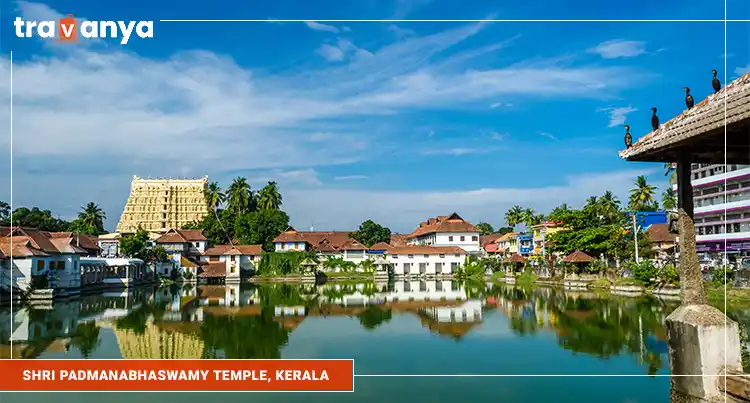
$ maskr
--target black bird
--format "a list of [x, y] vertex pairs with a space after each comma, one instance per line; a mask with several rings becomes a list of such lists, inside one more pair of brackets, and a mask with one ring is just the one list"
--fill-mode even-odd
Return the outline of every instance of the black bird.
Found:
[[690, 89], [687, 87], [684, 88], [684, 89], [686, 93], [685, 100], [687, 108], [690, 109], [694, 106], [694, 100], [692, 96], [691, 94], [690, 96]]
[[658, 129], [660, 124], [659, 118], [658, 117], [656, 113], [657, 113], [657, 108], [654, 107], [650, 109], [653, 111], [653, 114], [651, 118], [651, 122], [652, 128], [654, 131]]
[[626, 133], [624, 139], [626, 147], [626, 148], [630, 148], [632, 145], [632, 137], [629, 131], [631, 126], [625, 125]]
[[716, 70], [712, 70], [713, 76], [712, 84], [714, 91], [714, 93], [718, 93], [721, 89], [721, 83], [719, 79], [717, 77], [717, 72]]

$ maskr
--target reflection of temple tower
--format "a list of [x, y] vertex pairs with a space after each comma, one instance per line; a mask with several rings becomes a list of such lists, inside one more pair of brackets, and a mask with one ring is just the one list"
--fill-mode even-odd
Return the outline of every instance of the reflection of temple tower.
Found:
[[[204, 347], [203, 341], [196, 335], [175, 331], [168, 331], [156, 325], [150, 320], [146, 324], [146, 331], [142, 334], [138, 334], [128, 329], [114, 329], [123, 359], [198, 359], [202, 358]], [[185, 326], [191, 326], [188, 322]]]
[[134, 176], [131, 186], [131, 192], [126, 204], [116, 231], [122, 233], [135, 233], [139, 226], [148, 232], [162, 233], [172, 229], [178, 229], [191, 222], [200, 220], [208, 213], [208, 209], [204, 193], [208, 183], [208, 176], [200, 179], [142, 179]]

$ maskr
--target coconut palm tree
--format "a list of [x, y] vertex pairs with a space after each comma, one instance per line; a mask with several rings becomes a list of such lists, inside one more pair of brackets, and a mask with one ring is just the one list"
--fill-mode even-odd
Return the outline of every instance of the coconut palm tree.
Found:
[[83, 225], [90, 228], [95, 229], [99, 232], [104, 232], [103, 224], [103, 220], [106, 219], [106, 215], [104, 211], [99, 208], [94, 202], [89, 202], [86, 206], [82, 207], [82, 211], [78, 213], [78, 218]]
[[277, 187], [277, 183], [273, 181], [269, 181], [267, 185], [261, 189], [258, 195], [258, 208], [265, 210], [277, 210], [281, 207], [282, 203], [282, 197]]
[[515, 226], [523, 222], [523, 218], [524, 210], [520, 206], [516, 205], [510, 209], [506, 212], [505, 216], [505, 220], [508, 225], [515, 228]]
[[8, 218], [10, 215], [10, 205], [4, 201], [0, 201], [0, 220], [4, 220]]
[[677, 195], [673, 188], [669, 187], [663, 191], [662, 196], [662, 205], [665, 210], [674, 210], [677, 206]]
[[246, 178], [242, 177], [236, 177], [227, 192], [228, 209], [237, 214], [252, 211], [255, 209], [255, 200], [253, 192], [250, 185], [247, 182]]
[[629, 208], [634, 211], [643, 210], [650, 210], [659, 206], [654, 198], [656, 187], [648, 184], [645, 176], [638, 176], [634, 184], [635, 188], [631, 189], [630, 192]]
[[544, 221], [544, 214], [537, 214], [532, 208], [528, 208], [523, 211], [523, 221], [527, 229], [528, 229], [535, 225], [539, 224]]
[[613, 220], [619, 215], [620, 209], [620, 200], [610, 191], [606, 191], [603, 196], [599, 198], [599, 202], [601, 210], [602, 215], [606, 217], [609, 220]]
[[665, 176], [668, 176], [670, 185], [673, 185], [677, 183], [677, 174], [676, 165], [672, 163], [665, 163], [664, 166], [665, 172]]
[[226, 195], [222, 191], [217, 182], [211, 182], [208, 186], [205, 191], [205, 196], [208, 207], [212, 209], [217, 209], [226, 199]]

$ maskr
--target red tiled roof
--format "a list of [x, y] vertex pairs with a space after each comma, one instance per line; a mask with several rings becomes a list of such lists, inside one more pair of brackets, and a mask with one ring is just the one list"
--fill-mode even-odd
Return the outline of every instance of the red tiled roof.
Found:
[[204, 265], [201, 272], [197, 275], [200, 277], [208, 278], [225, 277], [227, 273], [226, 266], [226, 262], [221, 262], [217, 263], [209, 263], [208, 265]]
[[217, 245], [213, 247], [206, 250], [202, 255], [207, 256], [236, 255], [262, 255], [262, 245]]
[[340, 250], [368, 250], [368, 248], [359, 242], [355, 239], [352, 238], [339, 247]]
[[385, 252], [390, 255], [397, 254], [468, 254], [465, 250], [457, 246], [421, 246], [416, 245], [412, 246], [391, 247]]
[[478, 232], [477, 228], [460, 217], [456, 212], [448, 216], [439, 216], [436, 218], [431, 218], [426, 221], [421, 223], [415, 231], [408, 235], [408, 238], [412, 238], [428, 234], [435, 233]]
[[391, 248], [391, 245], [387, 244], [389, 243], [382, 242], [378, 242], [370, 247], [369, 249], [372, 250], [385, 250]]
[[502, 252], [502, 250], [500, 249], [498, 244], [494, 243], [490, 243], [484, 246], [484, 248], [485, 252], [489, 253], [493, 253]]
[[[279, 234], [272, 242], [304, 242], [308, 244], [315, 250], [319, 252], [334, 252], [344, 250], [343, 248], [354, 248], [357, 250], [364, 250], [368, 249], [349, 236], [353, 232], [343, 231], [317, 232], [300, 232], [293, 229]], [[357, 243], [352, 245], [351, 240]]]
[[172, 229], [154, 241], [157, 243], [184, 243], [196, 241], [205, 241], [206, 239], [200, 230], [182, 230]]
[[503, 236], [504, 235], [497, 233], [493, 233], [495, 234], [484, 235], [480, 236], [480, 243], [483, 247], [487, 244], [494, 243], [498, 242]]
[[408, 234], [391, 234], [390, 241], [390, 245], [394, 247], [405, 246], [407, 245]]
[[653, 224], [648, 227], [649, 228], [645, 231], [651, 242], [662, 243], [676, 243], [677, 235], [670, 233], [667, 224]]
[[73, 244], [81, 248], [88, 250], [99, 250], [98, 241], [98, 237], [90, 235], [82, 234], [77, 234], [70, 232], [51, 232], [50, 234], [52, 238], [71, 238]]

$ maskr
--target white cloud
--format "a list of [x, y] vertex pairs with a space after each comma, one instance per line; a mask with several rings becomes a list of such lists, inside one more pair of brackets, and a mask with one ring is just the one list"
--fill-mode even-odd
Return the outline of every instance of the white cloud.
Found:
[[646, 53], [645, 46], [645, 42], [639, 41], [613, 40], [612, 40], [601, 43], [589, 52], [600, 54], [599, 55], [604, 58], [609, 59], [625, 57], [632, 57]]
[[495, 131], [493, 131], [492, 133], [491, 131], [490, 137], [495, 140], [503, 140], [507, 138], [509, 134], [505, 133], [499, 133]]
[[[495, 100], [516, 96], [540, 97], [553, 96], [561, 100], [601, 97], [630, 86], [632, 81], [644, 82], [634, 70], [612, 67], [564, 66], [542, 60], [494, 68], [468, 68], [472, 58], [498, 50], [490, 47], [452, 56], [448, 50], [481, 32], [485, 24], [464, 25], [425, 36], [413, 36], [368, 52], [345, 40], [338, 40], [335, 47], [347, 54], [344, 61], [324, 67], [304, 65], [274, 75], [240, 66], [230, 57], [203, 50], [180, 52], [153, 60], [117, 46], [107, 48], [74, 46], [39, 57], [14, 61], [14, 198], [17, 203], [43, 206], [64, 215], [73, 214], [90, 199], [101, 203], [115, 220], [127, 194], [130, 176], [210, 175], [219, 180], [229, 171], [275, 171], [266, 175], [306, 178], [308, 185], [317, 181], [308, 170], [321, 165], [345, 164], [379, 156], [382, 149], [400, 140], [361, 124], [364, 117], [397, 120], [407, 111], [460, 107], [480, 100], [484, 106]], [[0, 98], [0, 126], [9, 127], [9, 100]], [[37, 14], [56, 11], [34, 3], [22, 3], [22, 11]], [[7, 55], [0, 55], [0, 75], [8, 78], [10, 65]], [[440, 151], [452, 155], [469, 155], [474, 148], [458, 147]], [[0, 80], [0, 92], [9, 93], [9, 80]], [[97, 182], [97, 190], [77, 184]], [[70, 190], [60, 191], [59, 181], [70, 185]], [[0, 177], [0, 199], [7, 187]], [[6, 145], [9, 139], [0, 137], [0, 144]]]
[[734, 72], [737, 76], [741, 76], [745, 74], [746, 73], [750, 72], [750, 64], [747, 65], [743, 67], [737, 67], [734, 71]]
[[496, 150], [496, 148], [476, 148], [454, 147], [455, 148], [435, 149], [422, 150], [421, 155], [447, 155], [460, 156], [474, 154], [485, 154], [490, 152]]
[[340, 29], [344, 32], [351, 32], [352, 30], [351, 28], [347, 26], [344, 26]]
[[402, 19], [414, 11], [429, 4], [433, 0], [396, 0], [396, 7], [393, 13], [388, 19]]
[[327, 44], [322, 44], [317, 52], [327, 60], [330, 61], [341, 61], [345, 59], [345, 54], [343, 50], [336, 46], [331, 45]]
[[317, 172], [313, 169], [307, 168], [309, 169], [291, 170], [287, 170], [279, 169], [256, 173], [252, 173], [246, 177], [248, 177], [248, 183], [257, 184], [256, 186], [262, 186], [269, 181], [275, 181], [280, 183], [292, 185], [315, 186], [323, 185]]
[[638, 110], [638, 109], [631, 106], [626, 107], [612, 108], [601, 108], [596, 111], [603, 112], [608, 112], [610, 120], [608, 126], [613, 127], [623, 125], [627, 119], [627, 115]]
[[523, 188], [489, 188], [455, 191], [448, 190], [424, 191], [383, 191], [323, 188], [303, 190], [290, 189], [284, 193], [286, 210], [292, 219], [291, 225], [305, 227], [312, 221], [319, 230], [356, 228], [363, 220], [372, 219], [398, 232], [410, 231], [426, 218], [449, 213], [455, 211], [471, 222], [487, 221], [498, 227], [506, 210], [516, 204], [533, 208], [537, 211], [547, 213], [564, 202], [576, 208], [582, 206], [588, 196], [600, 195], [609, 189], [625, 202], [636, 176], [654, 174], [655, 170], [626, 170], [612, 172], [580, 175], [569, 177], [565, 182], [554, 186]]
[[415, 31], [411, 29], [405, 28], [400, 27], [394, 24], [392, 24], [387, 27], [388, 31], [392, 32], [396, 37], [400, 39], [403, 38], [416, 35]]
[[366, 175], [346, 175], [342, 176], [339, 176], [332, 178], [337, 181], [356, 180], [361, 180], [366, 179], [369, 177]]
[[558, 138], [555, 136], [549, 133], [540, 131], [541, 132], [537, 132], [538, 135], [545, 137], [554, 141], [558, 141]]
[[340, 31], [337, 27], [316, 22], [312, 21], [304, 21], [305, 25], [309, 28], [313, 30], [320, 31], [328, 32], [337, 33]]

